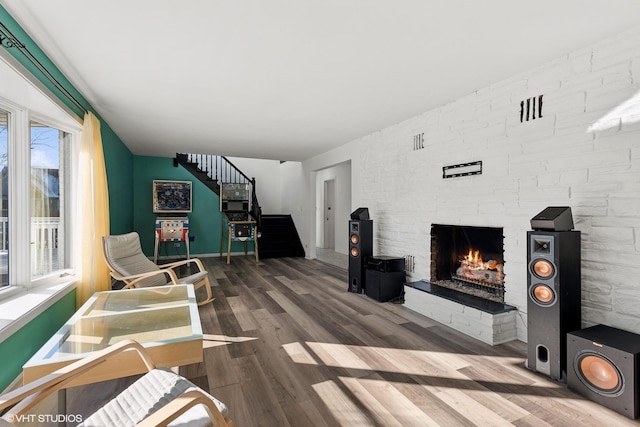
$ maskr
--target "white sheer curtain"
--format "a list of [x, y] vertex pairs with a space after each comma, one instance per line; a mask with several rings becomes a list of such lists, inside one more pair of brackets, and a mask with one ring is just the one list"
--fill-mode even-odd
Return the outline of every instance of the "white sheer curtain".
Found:
[[101, 241], [102, 236], [109, 234], [109, 211], [107, 182], [99, 120], [92, 113], [86, 112], [84, 120], [80, 152], [79, 185], [78, 199], [81, 210], [80, 217], [81, 223], [81, 250], [82, 254], [81, 279], [77, 289], [77, 306], [81, 305], [95, 292], [109, 290], [111, 282], [108, 269], [102, 256]]

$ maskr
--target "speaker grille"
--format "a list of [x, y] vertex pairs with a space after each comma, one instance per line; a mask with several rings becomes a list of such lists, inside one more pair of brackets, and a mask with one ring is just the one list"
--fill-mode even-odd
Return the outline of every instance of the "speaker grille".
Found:
[[535, 259], [532, 260], [530, 269], [533, 274], [539, 279], [546, 280], [552, 278], [555, 274], [555, 270], [554, 266], [550, 261], [543, 259]]
[[529, 295], [532, 301], [540, 306], [547, 307], [551, 306], [556, 303], [557, 299], [556, 293], [550, 286], [540, 283], [536, 283], [530, 287]]
[[574, 369], [580, 381], [591, 390], [603, 396], [618, 396], [623, 392], [624, 386], [624, 379], [620, 371], [613, 362], [603, 355], [589, 351], [585, 351], [578, 355], [574, 360]]

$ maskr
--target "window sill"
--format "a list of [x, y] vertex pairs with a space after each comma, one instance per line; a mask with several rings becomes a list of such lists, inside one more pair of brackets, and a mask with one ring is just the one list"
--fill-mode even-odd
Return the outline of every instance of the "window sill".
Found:
[[11, 289], [4, 291], [10, 293], [0, 301], [0, 344], [16, 332], [45, 311], [75, 288], [77, 280], [75, 277], [68, 277], [67, 280], [53, 284], [45, 284], [29, 289]]

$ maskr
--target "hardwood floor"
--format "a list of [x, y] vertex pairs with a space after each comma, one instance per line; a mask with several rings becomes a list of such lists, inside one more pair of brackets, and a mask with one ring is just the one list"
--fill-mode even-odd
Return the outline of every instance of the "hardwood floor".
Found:
[[204, 260], [213, 277], [215, 302], [199, 309], [206, 340], [204, 365], [186, 367], [185, 373], [229, 405], [236, 426], [333, 426], [341, 425], [422, 426], [514, 425], [519, 426], [638, 425], [627, 418], [580, 397], [559, 384], [524, 368], [526, 344], [518, 342], [492, 347], [458, 333], [396, 304], [380, 303], [365, 296], [347, 293], [347, 270], [304, 259], [269, 259], [256, 264], [251, 257], [235, 257], [229, 266], [215, 258]]
[[211, 275], [215, 302], [199, 308], [205, 338], [204, 363], [183, 367], [180, 372], [227, 404], [235, 426], [508, 426], [631, 426], [639, 424], [582, 397], [559, 384], [524, 368], [525, 344], [518, 341], [493, 347], [468, 337], [404, 308], [401, 304], [380, 303], [365, 296], [347, 293], [347, 271], [318, 261], [303, 259], [266, 259], [257, 264], [251, 256], [233, 258], [230, 265], [217, 258], [202, 259]]

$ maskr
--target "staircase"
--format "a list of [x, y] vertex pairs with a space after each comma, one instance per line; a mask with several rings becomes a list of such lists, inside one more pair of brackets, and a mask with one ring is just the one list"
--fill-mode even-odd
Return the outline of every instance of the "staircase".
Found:
[[255, 190], [255, 178], [250, 178], [241, 171], [231, 162], [224, 156], [196, 154], [177, 153], [173, 163], [175, 167], [181, 165], [216, 194], [220, 196], [220, 190], [221, 184], [247, 184], [251, 186], [252, 201], [248, 212], [260, 227], [261, 209], [259, 205]]
[[260, 231], [261, 235], [259, 242], [259, 252], [260, 258], [305, 257], [305, 252], [291, 215], [268, 215], [264, 214], [262, 218]]
[[258, 245], [260, 258], [304, 257], [305, 253], [291, 215], [263, 215], [255, 191], [256, 185], [255, 178], [250, 178], [240, 170], [224, 156], [181, 153], [177, 153], [173, 163], [175, 167], [181, 165], [216, 194], [220, 196], [221, 184], [249, 184], [251, 189], [251, 203], [247, 212], [256, 222], [258, 233]]

